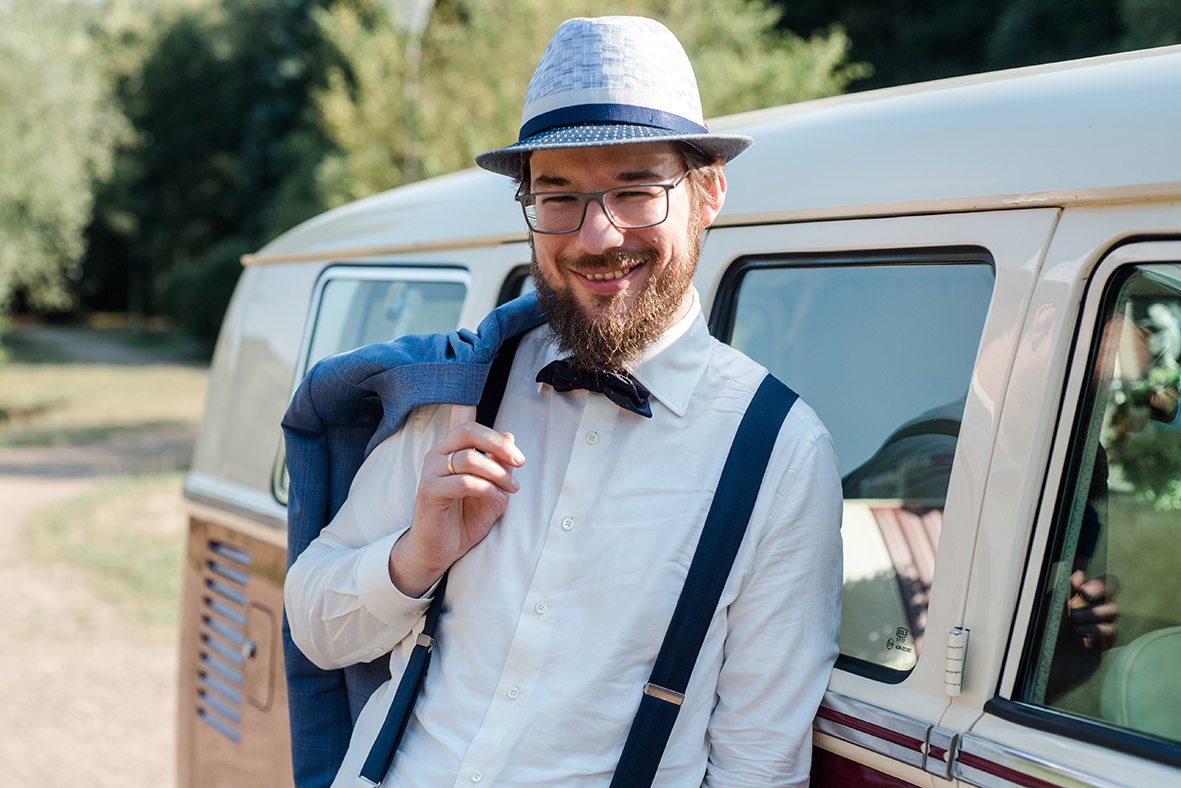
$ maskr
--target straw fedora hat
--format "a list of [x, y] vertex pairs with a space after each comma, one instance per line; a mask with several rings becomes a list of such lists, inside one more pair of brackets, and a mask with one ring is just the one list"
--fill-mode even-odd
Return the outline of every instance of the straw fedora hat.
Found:
[[685, 141], [726, 163], [752, 144], [750, 136], [710, 133], [704, 122], [697, 84], [690, 62], [676, 37], [663, 24], [647, 18], [624, 16], [569, 19], [559, 27], [544, 51], [527, 90], [518, 143], [476, 156], [476, 164], [488, 170], [514, 178], [520, 173], [520, 153], [537, 150], [617, 145], [644, 142]]

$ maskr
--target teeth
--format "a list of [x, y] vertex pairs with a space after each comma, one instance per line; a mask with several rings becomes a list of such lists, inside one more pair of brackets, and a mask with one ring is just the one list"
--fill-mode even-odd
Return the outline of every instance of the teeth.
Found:
[[628, 268], [615, 271], [604, 274], [586, 274], [587, 278], [596, 281], [610, 281], [620, 278], [630, 271], [632, 269]]

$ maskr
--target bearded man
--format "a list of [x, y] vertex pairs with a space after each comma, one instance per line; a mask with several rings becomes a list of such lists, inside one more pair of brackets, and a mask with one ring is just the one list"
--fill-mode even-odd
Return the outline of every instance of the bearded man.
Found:
[[[418, 406], [364, 461], [338, 514], [287, 573], [287, 612], [294, 642], [320, 668], [337, 668], [392, 652], [392, 681], [377, 690], [361, 712], [334, 785], [355, 786], [442, 577], [448, 572], [434, 643], [434, 661], [382, 785], [422, 788], [479, 783], [543, 787], [608, 786], [682, 588], [737, 427], [767, 371], [709, 335], [692, 282], [701, 235], [723, 207], [727, 185], [722, 165], [750, 145], [749, 138], [707, 132], [690, 64], [672, 33], [651, 19], [609, 17], [569, 20], [556, 31], [529, 86], [520, 143], [477, 157], [481, 167], [520, 179], [518, 198], [532, 234], [534, 281], [545, 324], [522, 334], [493, 429], [474, 422], [474, 408], [440, 404]], [[808, 781], [812, 721], [837, 653], [841, 573], [840, 482], [830, 437], [811, 409], [796, 401], [778, 432], [759, 490], [746, 532], [710, 622], [653, 784], [687, 786], [805, 785]]]

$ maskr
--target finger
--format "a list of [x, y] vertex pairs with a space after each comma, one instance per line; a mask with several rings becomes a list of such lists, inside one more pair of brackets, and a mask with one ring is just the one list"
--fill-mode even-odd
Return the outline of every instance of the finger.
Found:
[[473, 422], [463, 422], [453, 430], [434, 448], [442, 456], [464, 449], [474, 449], [488, 455], [505, 465], [518, 467], [524, 464], [525, 457], [512, 440], [505, 435]]
[[1106, 601], [1113, 601], [1118, 595], [1122, 586], [1119, 580], [1115, 575], [1107, 574], [1097, 579], [1104, 584]]
[[1083, 584], [1078, 591], [1080, 595], [1091, 604], [1096, 604], [1105, 601], [1107, 597], [1107, 590], [1105, 584], [1100, 580], [1096, 579], [1092, 579]]
[[435, 495], [445, 500], [477, 499], [502, 500], [508, 498], [509, 492], [489, 480], [477, 475], [468, 473], [445, 476], [438, 479], [435, 486]]
[[452, 405], [450, 415], [449, 432], [454, 430], [459, 426], [467, 422], [475, 422], [477, 414], [477, 406]]
[[1070, 616], [1073, 623], [1078, 624], [1089, 624], [1097, 622], [1108, 623], [1114, 622], [1119, 618], [1120, 610], [1118, 605], [1109, 603], [1101, 605], [1076, 609], [1071, 611]]
[[443, 472], [457, 475], [466, 474], [477, 476], [490, 482], [508, 492], [516, 492], [520, 487], [519, 483], [512, 477], [512, 467], [503, 465], [494, 459], [474, 450], [459, 450], [448, 456], [451, 462], [450, 467]]

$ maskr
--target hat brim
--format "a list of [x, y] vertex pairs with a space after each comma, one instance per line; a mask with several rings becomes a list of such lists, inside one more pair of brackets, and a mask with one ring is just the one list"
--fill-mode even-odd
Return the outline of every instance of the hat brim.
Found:
[[521, 154], [537, 150], [613, 146], [649, 142], [687, 142], [724, 163], [728, 162], [748, 148], [754, 142], [750, 136], [703, 133], [699, 134], [686, 134], [649, 126], [614, 123], [607, 124], [590, 123], [548, 129], [507, 147], [480, 154], [475, 160], [480, 167], [493, 172], [515, 178], [520, 174]]

